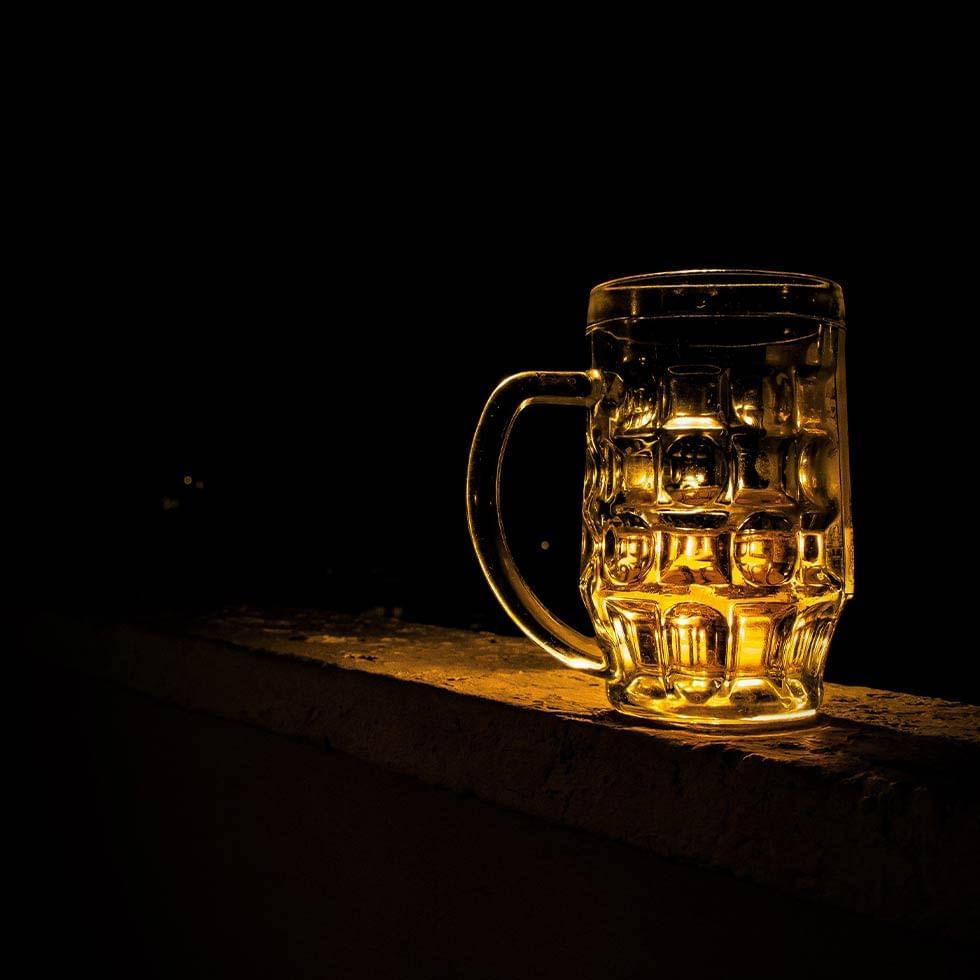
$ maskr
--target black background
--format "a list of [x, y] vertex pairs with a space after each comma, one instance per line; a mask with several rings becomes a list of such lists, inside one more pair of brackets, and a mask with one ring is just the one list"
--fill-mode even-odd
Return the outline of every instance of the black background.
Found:
[[[870, 160], [800, 149], [740, 162], [734, 152], [664, 168], [645, 156], [619, 171], [613, 154], [595, 171], [586, 155], [523, 160], [516, 147], [477, 158], [472, 131], [463, 157], [445, 140], [420, 152], [379, 138], [349, 160], [284, 133], [274, 150], [225, 131], [175, 128], [166, 140], [139, 128], [124, 154], [63, 173], [46, 205], [57, 224], [40, 223], [34, 306], [6, 364], [18, 397], [11, 415], [14, 565], [24, 604], [116, 611], [253, 602], [380, 610], [421, 621], [510, 630], [477, 568], [465, 529], [464, 482], [469, 440], [485, 399], [498, 379], [520, 370], [586, 368], [584, 321], [589, 287], [607, 277], [696, 266], [782, 269], [825, 275], [843, 284], [848, 311], [849, 387], [858, 594], [845, 613], [828, 666], [828, 679], [976, 701], [978, 673], [972, 639], [971, 420], [972, 348], [959, 339], [971, 307], [953, 240], [962, 232], [960, 188], [921, 174], [917, 159], [882, 154]], [[515, 551], [538, 593], [564, 617], [586, 628], [577, 590], [584, 418], [575, 409], [541, 408], [522, 416], [513, 439], [504, 502]]]
[[[872, 18], [864, 32], [840, 16], [723, 23], [698, 11], [696, 24], [600, 22], [576, 24], [476, 10], [470, 16], [369, 10], [364, 25], [349, 11], [330, 11], [326, 27], [268, 16], [154, 13], [152, 21], [60, 13], [18, 36], [8, 119], [8, 305], [3, 340], [8, 596], [24, 629], [46, 635], [40, 617], [65, 606], [100, 618], [246, 602], [394, 612], [423, 621], [511, 630], [480, 574], [465, 531], [464, 481], [469, 439], [492, 385], [515, 370], [586, 368], [584, 321], [589, 287], [609, 277], [673, 268], [723, 266], [809, 271], [841, 282], [847, 301], [857, 588], [829, 657], [828, 679], [978, 701], [980, 670], [974, 650], [975, 344], [973, 107], [963, 105], [956, 20]], [[471, 909], [450, 869], [482, 892], [474, 922], [499, 898], [522, 911], [529, 866], [531, 907], [546, 906], [568, 876], [523, 863], [511, 837], [462, 832], [459, 813], [434, 822], [431, 802], [361, 796], [374, 822], [358, 819], [356, 774], [328, 767], [319, 799], [304, 755], [291, 793], [264, 776], [287, 768], [245, 743], [247, 728], [210, 740], [204, 715], [165, 720], [157, 707], [78, 681], [38, 657], [31, 686], [10, 685], [10, 701], [26, 715], [12, 746], [30, 777], [12, 785], [25, 828], [13, 836], [26, 883], [17, 892], [33, 955], [121, 965], [182, 957], [187, 924], [214, 933], [236, 963], [298, 908], [297, 929], [357, 956], [343, 930], [354, 916], [377, 938], [377, 895], [409, 930], [430, 913], [403, 869], [432, 864], [418, 879], [460, 916]], [[585, 628], [577, 591], [583, 439], [580, 411], [538, 408], [521, 419], [513, 439], [504, 504], [515, 550], [532, 585], [557, 612]], [[418, 933], [443, 952], [444, 919], [434, 914]], [[542, 951], [562, 939], [524, 911]], [[515, 866], [519, 885], [471, 869]], [[354, 899], [330, 862], [346, 852]], [[601, 875], [586, 871], [582, 896], [603, 894]], [[606, 866], [606, 854], [581, 841], [570, 848]], [[328, 802], [354, 815], [350, 835]], [[298, 855], [294, 877], [281, 873], [289, 854]], [[311, 861], [307, 840], [329, 847]]]

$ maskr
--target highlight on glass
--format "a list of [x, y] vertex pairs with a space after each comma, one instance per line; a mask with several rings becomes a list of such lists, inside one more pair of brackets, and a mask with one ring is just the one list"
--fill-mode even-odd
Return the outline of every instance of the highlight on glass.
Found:
[[[847, 443], [843, 297], [839, 285], [816, 276], [764, 271], [700, 270], [639, 275], [602, 283], [591, 291], [586, 328], [592, 348], [592, 370], [577, 372], [528, 371], [505, 378], [490, 396], [473, 439], [466, 482], [470, 535], [481, 566], [498, 600], [522, 631], [565, 665], [602, 675], [612, 707], [629, 715], [682, 726], [754, 729], [809, 721], [820, 707], [828, 648], [843, 606], [853, 592], [853, 548]], [[532, 404], [570, 404], [588, 409], [580, 591], [594, 627], [594, 636], [585, 636], [555, 617], [528, 588], [509, 550], [499, 508], [500, 472], [515, 416]]]

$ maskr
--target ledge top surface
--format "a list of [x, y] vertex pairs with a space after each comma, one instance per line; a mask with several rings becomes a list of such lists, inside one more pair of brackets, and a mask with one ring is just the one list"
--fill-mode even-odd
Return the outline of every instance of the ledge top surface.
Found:
[[980, 758], [980, 707], [926, 697], [855, 686], [827, 684], [824, 709], [814, 726], [759, 734], [708, 734], [651, 726], [625, 718], [610, 709], [601, 679], [563, 667], [526, 639], [382, 619], [296, 610], [269, 612], [233, 609], [168, 626], [192, 636], [224, 642], [256, 652], [418, 683], [526, 709], [557, 714], [574, 721], [586, 722], [686, 744], [734, 748], [763, 758], [863, 771], [870, 767], [900, 768], [928, 766], [935, 774], [953, 767], [949, 774], [962, 776], [963, 751], [975, 762]]

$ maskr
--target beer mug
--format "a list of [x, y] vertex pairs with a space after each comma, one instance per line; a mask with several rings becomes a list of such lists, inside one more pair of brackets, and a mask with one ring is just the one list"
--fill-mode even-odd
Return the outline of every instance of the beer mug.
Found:
[[[603, 283], [591, 290], [587, 322], [593, 368], [586, 372], [525, 372], [508, 377], [493, 391], [477, 426], [469, 459], [467, 502], [470, 533], [480, 564], [499, 601], [521, 631], [566, 665], [604, 677], [609, 701], [620, 713], [689, 727], [754, 729], [812, 720], [820, 704], [828, 646], [844, 604], [853, 592], [853, 553], [847, 445], [843, 302], [839, 285], [815, 276], [761, 271], [705, 270], [640, 275]], [[499, 506], [500, 472], [508, 437], [517, 414], [533, 403], [583, 406], [588, 409], [580, 590], [596, 633], [587, 637], [556, 618], [527, 587], [508, 548]]]

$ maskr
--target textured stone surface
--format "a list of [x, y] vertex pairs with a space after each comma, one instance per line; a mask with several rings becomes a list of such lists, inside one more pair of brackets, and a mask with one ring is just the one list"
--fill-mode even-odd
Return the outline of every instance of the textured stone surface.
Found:
[[980, 708], [862, 688], [829, 687], [825, 716], [812, 728], [765, 735], [715, 736], [649, 728], [614, 715], [606, 706], [601, 682], [558, 666], [525, 640], [406, 624], [295, 612], [267, 615], [241, 610], [200, 619], [148, 625], [53, 623], [35, 635], [36, 650], [157, 697], [297, 737], [320, 741], [370, 762], [534, 814], [855, 910], [966, 936], [979, 925], [977, 833], [980, 828]]

